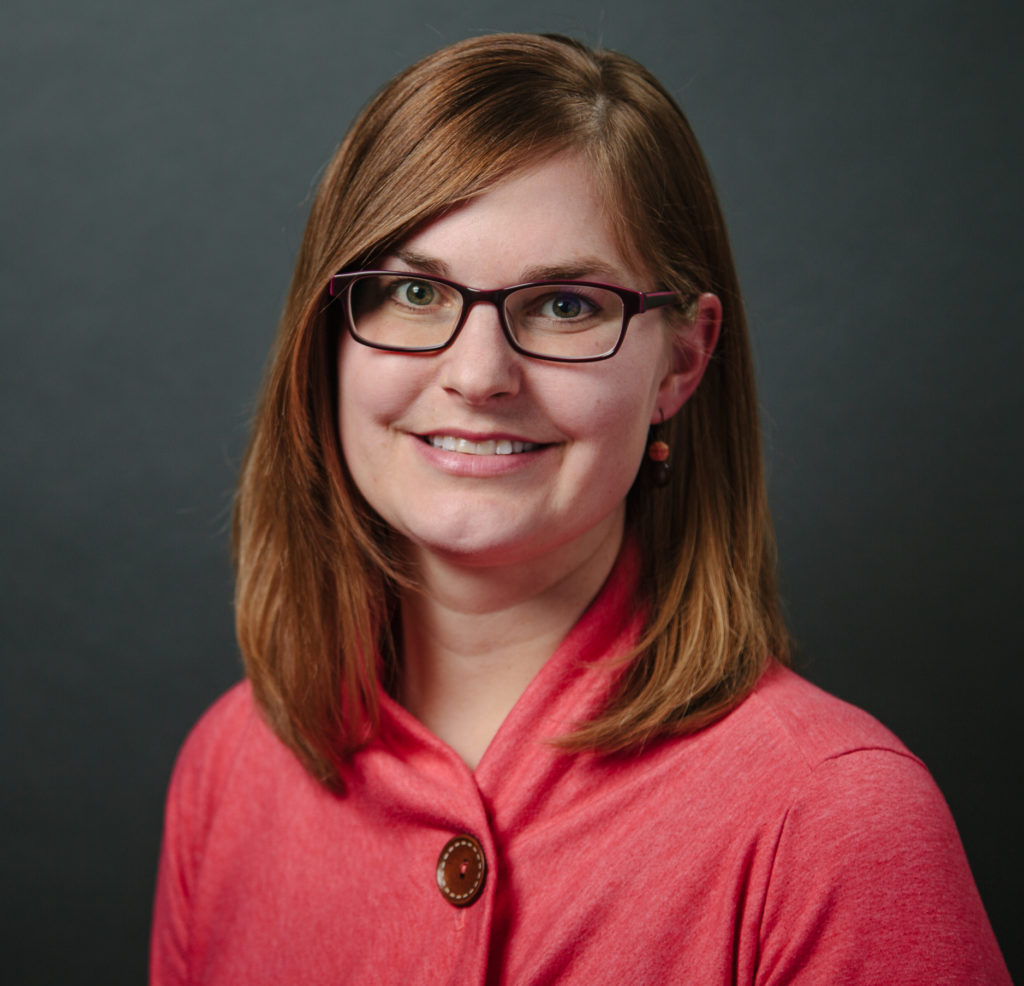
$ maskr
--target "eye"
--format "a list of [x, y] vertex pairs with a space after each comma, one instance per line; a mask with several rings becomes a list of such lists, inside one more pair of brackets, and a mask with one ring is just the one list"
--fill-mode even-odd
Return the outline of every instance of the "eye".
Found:
[[598, 311], [597, 306], [581, 295], [576, 293], [564, 291], [553, 295], [538, 306], [537, 310], [538, 316], [560, 320], [570, 320], [591, 315]]
[[427, 282], [415, 280], [406, 280], [395, 283], [391, 290], [392, 296], [397, 302], [415, 307], [425, 307], [431, 305], [437, 298], [436, 288]]

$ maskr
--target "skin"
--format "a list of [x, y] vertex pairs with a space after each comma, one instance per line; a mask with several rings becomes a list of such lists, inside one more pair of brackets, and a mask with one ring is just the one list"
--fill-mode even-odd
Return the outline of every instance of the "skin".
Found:
[[[658, 310], [634, 317], [620, 351], [608, 361], [571, 365], [529, 359], [510, 349], [493, 306], [475, 306], [455, 343], [441, 353], [415, 355], [381, 352], [344, 337], [339, 352], [339, 420], [342, 450], [355, 482], [369, 503], [404, 538], [422, 589], [403, 598], [404, 654], [403, 704], [474, 767], [508, 711], [599, 589], [616, 558], [624, 532], [625, 498], [643, 459], [649, 426], [675, 414], [698, 385], [717, 337], [721, 314], [717, 297], [702, 295], [697, 319], [685, 329], [686, 347]], [[581, 159], [559, 154], [516, 173], [479, 197], [424, 226], [381, 262], [384, 269], [445, 276], [472, 287], [488, 289], [561, 274], [650, 291], [657, 287], [644, 272], [631, 270], [619, 254], [602, 210], [600, 190]], [[518, 455], [473, 455], [434, 448], [424, 438], [433, 434], [485, 442], [512, 438], [538, 447]]]

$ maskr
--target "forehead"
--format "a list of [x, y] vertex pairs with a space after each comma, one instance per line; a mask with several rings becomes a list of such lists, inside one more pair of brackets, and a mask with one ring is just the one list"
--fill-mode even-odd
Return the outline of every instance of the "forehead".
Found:
[[408, 262], [413, 259], [422, 272], [442, 274], [476, 287], [496, 287], [521, 281], [571, 277], [609, 281], [639, 288], [640, 273], [631, 269], [618, 247], [611, 217], [614, 209], [586, 161], [578, 155], [562, 153], [516, 171], [476, 197], [422, 226], [403, 242], [390, 257]]

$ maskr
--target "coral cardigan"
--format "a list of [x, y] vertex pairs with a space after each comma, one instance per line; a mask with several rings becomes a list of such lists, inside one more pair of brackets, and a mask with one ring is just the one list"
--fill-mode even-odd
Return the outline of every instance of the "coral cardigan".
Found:
[[951, 984], [1010, 983], [947, 807], [924, 767], [879, 723], [778, 666], [770, 669], [751, 696], [723, 719], [691, 736], [663, 741], [629, 757], [565, 754], [546, 742], [601, 705], [615, 676], [609, 660], [633, 640], [639, 623], [631, 598], [636, 563], [626, 551], [600, 594], [514, 707], [473, 773], [454, 752], [384, 695], [382, 732], [349, 766], [344, 797], [332, 794], [314, 782], [262, 721], [245, 684], [230, 691], [202, 718], [182, 750], [170, 787], [152, 938], [152, 984], [516, 984]]

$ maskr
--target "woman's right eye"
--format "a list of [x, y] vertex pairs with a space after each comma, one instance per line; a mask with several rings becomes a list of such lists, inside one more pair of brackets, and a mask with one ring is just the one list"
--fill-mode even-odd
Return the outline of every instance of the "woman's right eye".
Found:
[[425, 307], [431, 305], [437, 298], [437, 290], [427, 282], [415, 280], [404, 280], [393, 284], [390, 291], [390, 295], [396, 302], [413, 307]]

